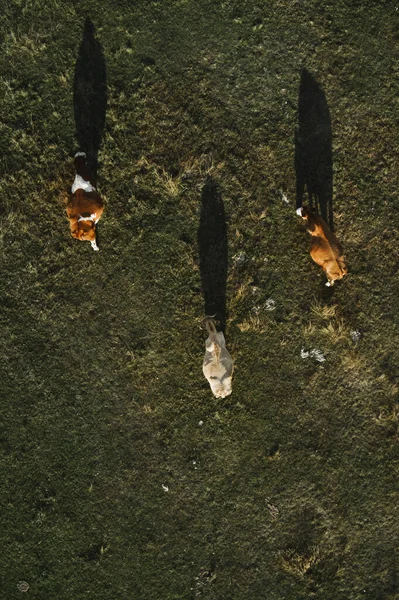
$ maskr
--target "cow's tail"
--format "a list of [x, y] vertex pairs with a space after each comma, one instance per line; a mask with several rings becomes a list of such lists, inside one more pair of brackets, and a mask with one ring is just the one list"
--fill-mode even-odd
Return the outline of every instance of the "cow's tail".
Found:
[[209, 335], [216, 334], [217, 332], [214, 318], [211, 316], [207, 316], [203, 319], [202, 323], [203, 325], [206, 329], [209, 334]]
[[87, 166], [87, 157], [85, 152], [77, 152], [74, 157], [74, 162], [77, 173], [78, 172], [83, 169], [88, 167]]
[[77, 152], [74, 158], [74, 162], [77, 176], [78, 175], [83, 179], [88, 182], [94, 187], [95, 183], [93, 175], [88, 165], [86, 153], [82, 152]]

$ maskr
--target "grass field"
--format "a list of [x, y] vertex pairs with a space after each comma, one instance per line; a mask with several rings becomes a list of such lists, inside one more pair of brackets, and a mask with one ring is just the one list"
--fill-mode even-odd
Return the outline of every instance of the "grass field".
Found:
[[[0, 600], [20, 599], [26, 582], [31, 600], [399, 600], [398, 407], [399, 358], [398, 139], [399, 10], [396, 1], [208, 0], [3, 0], [0, 30], [0, 128], [1, 313], [0, 364], [1, 539]], [[312, 169], [331, 202], [335, 232], [342, 243], [350, 273], [332, 288], [326, 288], [324, 272], [309, 258], [310, 238], [296, 215], [298, 162], [306, 163], [308, 146], [295, 143], [301, 96], [310, 120], [300, 131], [309, 141], [321, 125], [328, 141], [313, 156]], [[98, 230], [99, 253], [70, 237], [64, 199], [74, 177], [73, 155], [83, 147], [90, 155], [106, 205]], [[235, 363], [232, 396], [215, 400], [201, 369], [206, 334], [200, 320], [214, 305]], [[306, 78], [316, 86], [322, 113], [312, 113], [311, 99], [299, 90]]]

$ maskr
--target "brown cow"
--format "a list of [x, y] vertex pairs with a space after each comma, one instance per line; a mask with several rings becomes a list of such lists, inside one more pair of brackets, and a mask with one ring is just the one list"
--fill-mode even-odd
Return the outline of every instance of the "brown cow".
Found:
[[342, 253], [342, 249], [340, 244], [335, 235], [331, 232], [323, 218], [314, 214], [308, 207], [304, 206], [297, 209], [297, 214], [307, 221], [308, 231], [313, 238], [310, 253], [313, 260], [322, 267], [326, 274], [328, 280], [325, 286], [332, 286], [336, 280], [340, 279], [347, 274], [347, 270]]
[[92, 247], [95, 251], [99, 250], [96, 241], [96, 225], [100, 218], [103, 212], [103, 200], [97, 192], [92, 183], [93, 179], [87, 165], [86, 154], [82, 152], [78, 152], [75, 156], [76, 175], [71, 189], [72, 195], [68, 202], [66, 210], [70, 223], [70, 227], [72, 236], [82, 241], [86, 240], [91, 242]]
[[211, 387], [213, 394], [218, 398], [224, 398], [232, 393], [232, 387], [233, 361], [225, 345], [225, 340], [223, 332], [217, 332], [214, 319], [208, 316], [204, 319], [203, 323], [207, 330], [209, 335], [205, 343], [206, 349], [203, 364], [203, 372]]

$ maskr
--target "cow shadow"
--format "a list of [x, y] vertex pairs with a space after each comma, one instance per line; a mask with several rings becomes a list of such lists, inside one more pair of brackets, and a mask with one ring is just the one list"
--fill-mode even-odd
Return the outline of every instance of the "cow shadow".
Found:
[[200, 223], [198, 231], [198, 240], [200, 259], [200, 272], [205, 305], [205, 314], [215, 316], [215, 320], [219, 322], [219, 329], [225, 333], [226, 321], [226, 290], [228, 259], [227, 230], [223, 201], [218, 184], [209, 176], [202, 190]]
[[82, 38], [75, 67], [73, 90], [74, 113], [79, 150], [86, 152], [88, 166], [96, 181], [98, 164], [97, 159], [102, 137], [105, 121], [107, 102], [106, 67], [102, 47], [95, 36], [95, 27], [90, 19], [86, 18], [84, 25]]
[[310, 207], [323, 217], [323, 218], [333, 231], [333, 208], [332, 204], [333, 190], [332, 143], [331, 118], [325, 95], [318, 83], [307, 69], [303, 68], [301, 74], [298, 103], [298, 128], [295, 134], [296, 203], [298, 209], [302, 205], [306, 186]]

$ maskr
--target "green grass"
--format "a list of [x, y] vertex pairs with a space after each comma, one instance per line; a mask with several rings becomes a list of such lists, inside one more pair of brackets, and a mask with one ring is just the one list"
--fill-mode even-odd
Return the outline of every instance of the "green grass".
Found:
[[[395, 600], [399, 598], [398, 565], [398, 247], [395, 228], [398, 215], [398, 93], [397, 70], [398, 13], [394, 2], [303, 2], [247, 0], [146, 2], [6, 0], [1, 28], [0, 82], [1, 250], [0, 420], [2, 561], [0, 599], [20, 598], [19, 581], [27, 581], [30, 599], [145, 600]], [[309, 257], [309, 238], [295, 216], [294, 134], [301, 69], [305, 66], [324, 90], [332, 121], [335, 231], [343, 246], [350, 273], [329, 291], [322, 273]], [[86, 15], [93, 21], [106, 63], [108, 102], [97, 177], [107, 205], [99, 227], [100, 253], [70, 237], [62, 196], [74, 177], [72, 159], [77, 148], [73, 101], [74, 71]], [[210, 175], [217, 184], [224, 203], [228, 229], [227, 345], [236, 363], [231, 397], [214, 400], [201, 368], [206, 334], [200, 324], [204, 309], [197, 239], [203, 186]], [[301, 350], [320, 349], [326, 361], [301, 358]], [[350, 333], [357, 330], [362, 334], [356, 343]], [[275, 301], [275, 310], [267, 310], [269, 298]]]

